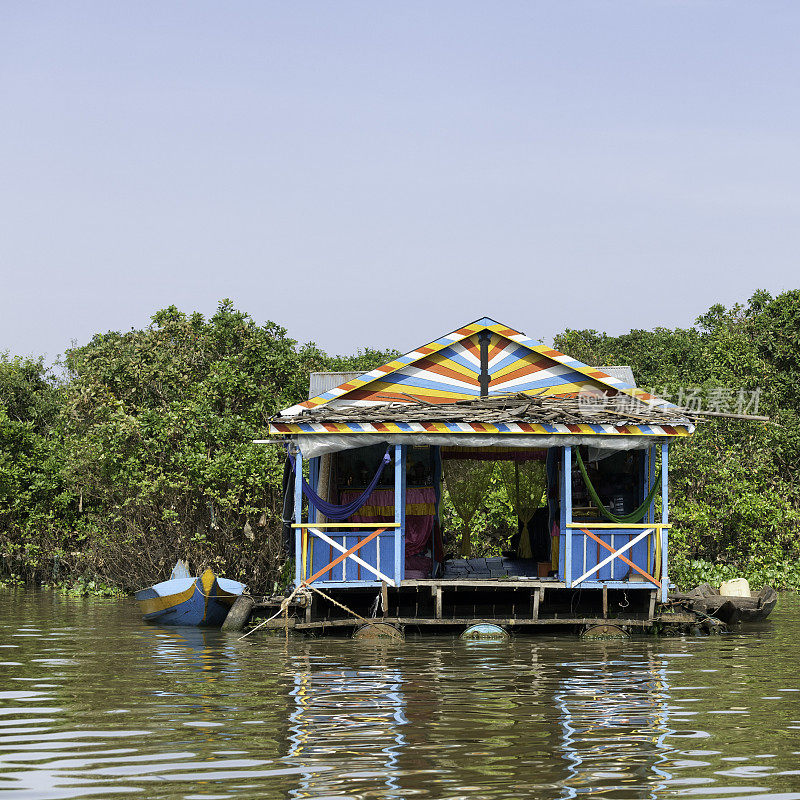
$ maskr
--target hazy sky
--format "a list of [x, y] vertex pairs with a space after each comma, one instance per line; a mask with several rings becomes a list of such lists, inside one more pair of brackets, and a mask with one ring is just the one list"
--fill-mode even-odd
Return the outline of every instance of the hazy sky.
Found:
[[145, 326], [154, 311], [169, 304], [209, 313], [226, 296], [261, 323], [269, 318], [334, 353], [365, 345], [410, 349], [477, 317], [490, 316], [544, 340], [566, 327], [592, 327], [617, 333], [636, 327], [687, 325], [712, 303], [745, 301], [758, 286], [775, 292], [800, 285], [800, 3], [795, 0], [471, 2], [298, 2], [145, 2], [1, 1], [0, 6], [0, 350], [53, 356], [97, 331]]

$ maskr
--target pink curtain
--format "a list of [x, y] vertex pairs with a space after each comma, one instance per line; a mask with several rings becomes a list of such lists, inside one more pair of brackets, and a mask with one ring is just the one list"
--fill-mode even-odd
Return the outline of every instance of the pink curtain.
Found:
[[[406, 535], [405, 552], [407, 557], [416, 555], [425, 550], [432, 534], [435, 514], [435, 490], [431, 487], [409, 487], [406, 491]], [[370, 522], [377, 523], [394, 521], [394, 489], [375, 489], [366, 505], [361, 508], [358, 513], [351, 517], [352, 522]], [[360, 490], [342, 490], [340, 503], [344, 505], [361, 495]]]

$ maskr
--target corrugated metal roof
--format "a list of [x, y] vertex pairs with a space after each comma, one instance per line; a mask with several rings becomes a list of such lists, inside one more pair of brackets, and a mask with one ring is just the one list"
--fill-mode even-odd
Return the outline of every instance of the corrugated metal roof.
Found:
[[599, 366], [594, 368], [601, 371], [602, 371], [611, 376], [619, 379], [631, 386], [637, 387], [631, 367], [622, 365], [616, 365], [614, 366]]

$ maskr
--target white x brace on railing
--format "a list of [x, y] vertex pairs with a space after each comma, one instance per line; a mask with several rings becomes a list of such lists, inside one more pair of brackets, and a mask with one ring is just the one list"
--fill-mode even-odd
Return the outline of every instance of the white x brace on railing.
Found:
[[[373, 574], [380, 580], [385, 582], [392, 587], [396, 586], [395, 581], [381, 572], [358, 556], [353, 553], [347, 556], [364, 568]], [[323, 533], [312, 525], [306, 525], [308, 532], [320, 538], [341, 553], [346, 553], [348, 549]], [[380, 547], [379, 542], [376, 542], [376, 547]]]
[[640, 541], [654, 532], [655, 528], [647, 528], [619, 549], [613, 552], [607, 557], [575, 580], [572, 585], [575, 586], [597, 571], [631, 548]]

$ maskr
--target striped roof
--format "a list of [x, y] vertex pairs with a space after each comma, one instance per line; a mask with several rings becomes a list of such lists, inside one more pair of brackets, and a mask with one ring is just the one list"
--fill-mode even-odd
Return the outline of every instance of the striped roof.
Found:
[[489, 318], [483, 318], [467, 325], [394, 360], [282, 411], [281, 416], [293, 416], [325, 406], [372, 406], [390, 403], [448, 403], [480, 397], [480, 353], [479, 334], [487, 330], [490, 335], [488, 348], [489, 396], [524, 392], [543, 397], [574, 397], [583, 390], [596, 389], [611, 395], [620, 394], [628, 395], [649, 406], [667, 406], [671, 404], [596, 368], [587, 365]]
[[691, 435], [696, 427], [692, 424], [673, 425], [629, 424], [622, 425], [589, 423], [529, 423], [523, 422], [503, 423], [435, 422], [318, 422], [311, 420], [284, 422], [272, 419], [269, 426], [270, 434], [286, 435], [317, 434], [331, 435], [352, 434], [419, 434], [426, 435], [449, 434], [516, 435], [564, 435], [607, 436], [613, 435], [659, 437], [685, 437]]

